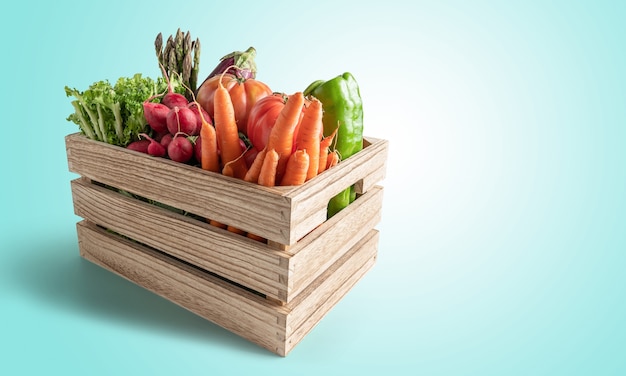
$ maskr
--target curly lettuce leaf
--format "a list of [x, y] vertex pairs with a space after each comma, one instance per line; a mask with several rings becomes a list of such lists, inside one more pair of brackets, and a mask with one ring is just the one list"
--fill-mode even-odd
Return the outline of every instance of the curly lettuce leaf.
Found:
[[[95, 82], [84, 92], [65, 86], [66, 96], [76, 98], [72, 102], [75, 112], [66, 119], [78, 125], [81, 132], [89, 138], [120, 146], [126, 146], [131, 142], [139, 139], [139, 133], [149, 132], [149, 127], [145, 119], [143, 111], [143, 102], [152, 97], [158, 100], [157, 94], [164, 94], [167, 90], [167, 82], [160, 77], [156, 80], [149, 77], [145, 77], [138, 73], [131, 77], [120, 77], [113, 86], [107, 79]], [[172, 80], [172, 86], [176, 92], [184, 93], [185, 89], [178, 80]]]

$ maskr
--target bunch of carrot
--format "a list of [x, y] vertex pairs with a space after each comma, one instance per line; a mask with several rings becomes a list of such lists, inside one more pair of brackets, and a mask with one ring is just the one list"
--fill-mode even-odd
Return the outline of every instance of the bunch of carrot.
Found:
[[[338, 162], [338, 158], [334, 157], [328, 158], [329, 154], [337, 156], [335, 152], [330, 152], [329, 148], [334, 135], [325, 138], [321, 138], [323, 126], [322, 121], [322, 106], [320, 101], [313, 97], [306, 99], [300, 91], [289, 96], [271, 131], [267, 145], [256, 157], [248, 172], [244, 177], [244, 180], [266, 186], [282, 185], [280, 186], [300, 185]], [[294, 137], [296, 147], [293, 151]]]
[[[232, 102], [225, 87], [219, 87], [215, 93], [214, 106], [214, 127], [204, 121], [201, 133], [202, 150], [201, 167], [205, 169], [265, 186], [280, 186], [300, 185], [338, 163], [339, 159], [336, 151], [330, 151], [330, 145], [336, 133], [324, 138], [322, 136], [322, 103], [314, 97], [305, 98], [302, 92], [297, 92], [289, 96], [271, 131], [266, 147], [259, 152], [249, 168], [245, 162], [241, 150]], [[221, 164], [218, 155], [218, 146], [221, 154]], [[296, 147], [293, 151], [294, 137]]]
[[[215, 91], [213, 125], [203, 119], [200, 137], [201, 143], [201, 165], [203, 169], [219, 173], [268, 187], [279, 185], [283, 186], [300, 185], [340, 162], [336, 151], [331, 151], [330, 146], [337, 131], [326, 137], [322, 137], [323, 127], [322, 118], [323, 112], [321, 102], [313, 97], [305, 98], [302, 92], [297, 92], [289, 96], [271, 131], [266, 147], [258, 153], [249, 168], [244, 159], [239, 139], [232, 101], [227, 90], [222, 85]], [[212, 224], [236, 233], [245, 234], [245, 232], [231, 226], [227, 226], [209, 219]], [[263, 239], [253, 234], [246, 234], [251, 238], [262, 241]], [[294, 151], [294, 137], [296, 146]]]

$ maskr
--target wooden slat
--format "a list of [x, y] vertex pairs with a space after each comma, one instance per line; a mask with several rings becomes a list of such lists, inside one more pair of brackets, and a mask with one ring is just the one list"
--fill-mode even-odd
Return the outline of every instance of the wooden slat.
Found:
[[[306, 184], [299, 186], [286, 194], [293, 201], [292, 222], [292, 239], [298, 240], [316, 226], [323, 222], [327, 214], [326, 208], [330, 199], [343, 190], [358, 183], [360, 194], [364, 192], [375, 184], [373, 178], [384, 179], [388, 146], [388, 140], [377, 140], [365, 149], [312, 179]], [[363, 178], [367, 181], [366, 185], [362, 184]]]
[[287, 251], [276, 250], [269, 246], [215, 227], [203, 222], [142, 201], [94, 184], [82, 179], [77, 179], [71, 182], [75, 213], [85, 219], [235, 282], [276, 299], [288, 302], [340, 257], [359, 239], [379, 222], [382, 205], [382, 187], [376, 187], [357, 199], [354, 203], [320, 226]]
[[293, 284], [290, 291], [290, 296], [296, 296], [312, 282], [318, 276], [343, 255], [380, 222], [382, 213], [383, 187], [377, 186], [371, 188], [368, 192], [361, 196], [352, 204], [321, 225], [305, 237], [289, 250], [295, 254], [290, 260], [291, 279]]
[[288, 263], [283, 260], [291, 258], [290, 254], [272, 249], [256, 241], [213, 226], [207, 223], [116, 192], [78, 179], [71, 182], [75, 214], [92, 222], [154, 248], [255, 290], [278, 298], [287, 294], [287, 284], [280, 281], [289, 274]]
[[288, 311], [258, 296], [157, 252], [99, 228], [88, 222], [84, 221], [78, 223], [77, 227], [81, 256], [179, 305], [200, 316], [273, 352], [278, 352], [284, 347], [285, 333], [284, 324]]
[[373, 230], [318, 278], [291, 303], [284, 305], [275, 304], [264, 298], [159, 252], [107, 231], [87, 221], [77, 223], [79, 243], [81, 256], [151, 291], [228, 330], [281, 356], [286, 356], [302, 339], [372, 266], [376, 257], [378, 232]]
[[379, 238], [377, 230], [371, 230], [344, 255], [327, 270], [321, 277], [316, 279], [306, 290], [290, 303], [291, 311], [287, 319], [287, 325], [286, 354], [299, 343], [368, 271], [372, 268], [376, 259]]
[[[85, 177], [162, 203], [192, 213], [221, 222], [264, 237], [274, 242], [291, 246], [317, 226], [326, 221], [326, 207], [329, 199], [347, 187], [369, 176], [379, 177], [384, 176], [384, 171], [375, 171], [386, 167], [382, 162], [387, 156], [387, 140], [365, 141], [366, 148], [301, 186], [293, 187], [264, 187], [203, 170], [197, 167], [174, 162], [164, 158], [155, 158], [148, 155], [89, 139], [79, 133], [66, 136], [66, 145], [69, 170]], [[370, 182], [368, 186], [372, 186], [375, 182]]]

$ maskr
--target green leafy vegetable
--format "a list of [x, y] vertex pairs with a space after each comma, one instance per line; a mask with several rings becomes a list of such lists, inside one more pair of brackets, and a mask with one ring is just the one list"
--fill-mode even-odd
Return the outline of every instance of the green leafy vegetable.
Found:
[[[96, 81], [86, 90], [82, 92], [74, 88], [65, 87], [66, 96], [75, 98], [72, 102], [75, 112], [69, 115], [67, 120], [77, 124], [82, 133], [92, 139], [120, 146], [126, 146], [131, 142], [138, 139], [140, 133], [148, 132], [149, 128], [145, 119], [143, 111], [143, 102], [150, 98], [167, 91], [167, 82], [161, 77], [155, 80], [149, 77], [144, 77], [138, 73], [131, 77], [120, 77], [113, 86], [108, 80]], [[185, 89], [178, 81], [172, 83], [175, 92], [184, 93]]]

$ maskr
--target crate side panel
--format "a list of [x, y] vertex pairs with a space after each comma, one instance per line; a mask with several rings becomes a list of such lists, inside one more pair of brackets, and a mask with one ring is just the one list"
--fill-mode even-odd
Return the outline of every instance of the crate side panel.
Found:
[[368, 234], [313, 283], [288, 306], [292, 308], [287, 320], [287, 329], [286, 352], [290, 352], [326, 315], [355, 285], [375, 264], [378, 246], [378, 230], [371, 230]]
[[142, 243], [264, 294], [283, 300], [287, 293], [287, 285], [284, 281], [289, 272], [288, 267], [290, 255], [284, 252], [271, 249], [266, 245], [236, 234], [220, 229], [198, 220], [119, 193], [80, 179], [71, 182], [75, 213], [83, 218]]
[[383, 196], [383, 188], [378, 186], [371, 189], [346, 208], [338, 213], [302, 239], [296, 246], [294, 250], [294, 256], [291, 260], [291, 265], [293, 284], [289, 294], [290, 297], [296, 296], [323, 272], [342, 256], [351, 249], [353, 245], [361, 239], [380, 222], [381, 216]]
[[280, 243], [288, 244], [291, 221], [292, 202], [283, 193], [289, 190], [278, 187], [270, 188], [250, 184], [240, 180], [209, 172], [196, 167], [174, 162], [164, 158], [157, 158], [116, 146], [91, 140], [79, 134], [73, 134], [66, 137], [67, 158], [70, 171], [91, 179], [203, 217], [213, 219], [259, 235]]
[[[326, 210], [329, 200], [337, 194], [352, 185], [356, 185], [361, 194], [377, 183], [376, 179], [384, 179], [388, 149], [388, 142], [384, 140], [377, 140], [361, 151], [312, 179], [307, 184], [301, 185], [287, 194], [292, 200], [292, 235], [291, 242], [297, 241], [321, 223], [320, 219], [325, 220], [327, 211]], [[311, 218], [317, 219], [313, 222]]]
[[80, 253], [82, 257], [139, 285], [224, 328], [256, 344], [280, 355], [285, 355], [285, 330], [284, 326], [286, 315], [285, 307], [273, 304], [265, 299], [170, 258], [162, 254], [106, 231], [86, 221], [77, 223]]

